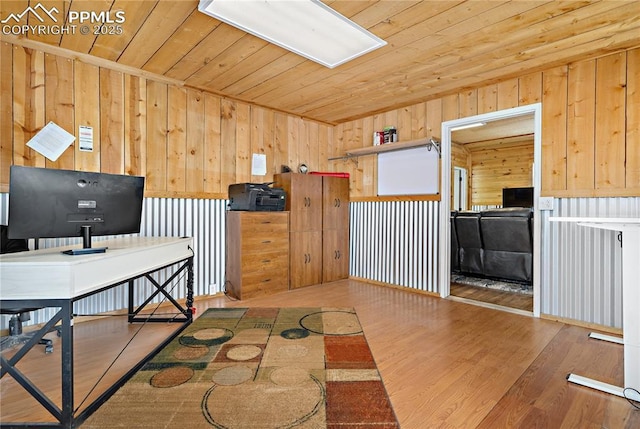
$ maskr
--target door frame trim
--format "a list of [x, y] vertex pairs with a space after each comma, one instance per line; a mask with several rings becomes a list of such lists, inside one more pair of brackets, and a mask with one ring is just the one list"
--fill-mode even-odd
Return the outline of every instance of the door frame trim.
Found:
[[533, 317], [540, 317], [541, 237], [541, 226], [539, 204], [541, 181], [542, 103], [527, 105], [443, 122], [441, 128], [442, 139], [441, 144], [441, 169], [440, 232], [439, 288], [441, 297], [446, 299], [450, 294], [450, 238], [450, 223], [449, 223], [451, 204], [451, 134], [453, 128], [480, 122], [490, 122], [504, 119], [533, 114], [534, 126], [534, 154], [533, 177], [534, 196], [533, 265]]

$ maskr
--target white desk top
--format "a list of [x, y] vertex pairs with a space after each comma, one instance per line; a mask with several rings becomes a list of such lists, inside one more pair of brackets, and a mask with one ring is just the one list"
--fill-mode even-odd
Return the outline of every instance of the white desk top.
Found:
[[62, 254], [61, 251], [75, 246], [69, 246], [0, 255], [0, 299], [68, 299], [75, 298], [171, 264], [192, 256], [192, 238], [164, 237], [127, 237], [106, 241], [96, 242], [96, 246], [108, 247], [106, 253], [102, 253], [74, 256]]
[[550, 217], [548, 221], [563, 222], [567, 222], [576, 223], [580, 225], [602, 229], [620, 231], [632, 229], [640, 229], [640, 218], [615, 218], [593, 217]]

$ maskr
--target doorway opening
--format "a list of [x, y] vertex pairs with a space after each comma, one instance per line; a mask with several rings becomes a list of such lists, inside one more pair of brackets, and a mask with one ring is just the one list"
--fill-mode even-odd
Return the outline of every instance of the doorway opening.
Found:
[[[540, 224], [537, 204], [540, 190], [541, 130], [541, 103], [525, 106], [446, 122], [442, 123], [441, 219], [452, 219], [452, 211], [478, 211], [502, 208], [502, 188], [510, 188], [528, 185], [533, 189], [533, 207], [529, 209], [532, 215], [531, 223], [532, 227], [531, 280], [532, 295], [528, 312], [539, 318], [540, 299], [539, 295], [540, 285], [539, 273], [540, 243]], [[486, 178], [483, 184], [474, 188], [480, 182], [481, 170], [472, 168], [471, 161], [466, 165], [459, 163], [460, 153], [478, 151], [495, 154], [499, 153], [501, 147], [510, 152], [532, 150], [532, 154], [527, 155], [531, 161], [527, 169], [521, 165], [513, 168], [501, 164], [507, 162], [505, 156], [498, 155], [485, 159], [486, 171], [493, 171], [499, 176]], [[439, 265], [440, 295], [445, 298], [452, 294], [451, 274], [454, 262], [451, 238], [451, 222], [441, 222], [440, 233], [443, 238], [440, 242], [441, 255], [452, 255], [452, 258], [442, 257]], [[502, 166], [503, 172], [496, 173]], [[460, 185], [466, 180], [467, 186]], [[530, 143], [522, 142], [528, 138]], [[519, 304], [512, 304], [517, 308]]]
[[453, 191], [453, 204], [452, 209], [460, 211], [467, 210], [468, 204], [467, 206], [468, 186], [468, 173], [467, 169], [459, 166], [454, 166]]

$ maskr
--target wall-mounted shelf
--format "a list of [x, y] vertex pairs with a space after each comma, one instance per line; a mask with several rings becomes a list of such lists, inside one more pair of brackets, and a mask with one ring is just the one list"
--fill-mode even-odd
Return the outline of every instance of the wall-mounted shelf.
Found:
[[435, 147], [438, 153], [440, 153], [439, 144], [440, 143], [431, 138], [422, 138], [414, 140], [401, 142], [390, 143], [379, 145], [373, 145], [373, 146], [347, 150], [344, 156], [329, 158], [330, 162], [332, 160], [356, 158], [362, 156], [381, 153], [418, 147], [423, 146], [430, 146]]

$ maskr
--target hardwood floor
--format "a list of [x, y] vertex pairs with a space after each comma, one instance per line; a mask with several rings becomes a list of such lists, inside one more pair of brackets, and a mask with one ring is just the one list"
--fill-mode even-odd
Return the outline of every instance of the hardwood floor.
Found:
[[[402, 429], [441, 428], [591, 428], [628, 429], [640, 427], [640, 412], [624, 399], [567, 382], [565, 376], [571, 372], [619, 385], [623, 382], [622, 346], [587, 338], [588, 329], [391, 288], [350, 280], [346, 280], [244, 301], [232, 301], [225, 297], [196, 300], [198, 314], [211, 307], [275, 307], [308, 306], [355, 307]], [[139, 326], [129, 324], [120, 316], [75, 324], [76, 357], [75, 369], [78, 379], [75, 390], [78, 402], [83, 397]], [[1, 395], [0, 422], [22, 419], [46, 421], [46, 412], [39, 411], [9, 375], [0, 380]], [[163, 324], [146, 325], [103, 380], [101, 386], [113, 381], [174, 327]], [[60, 361], [57, 347], [53, 354], [45, 355], [41, 350], [31, 353], [20, 369], [53, 393], [60, 382], [56, 372]]]
[[520, 293], [504, 291], [494, 290], [484, 287], [480, 287], [454, 283], [450, 283], [450, 294], [459, 297], [476, 301], [483, 302], [530, 312], [533, 312], [533, 296]]

